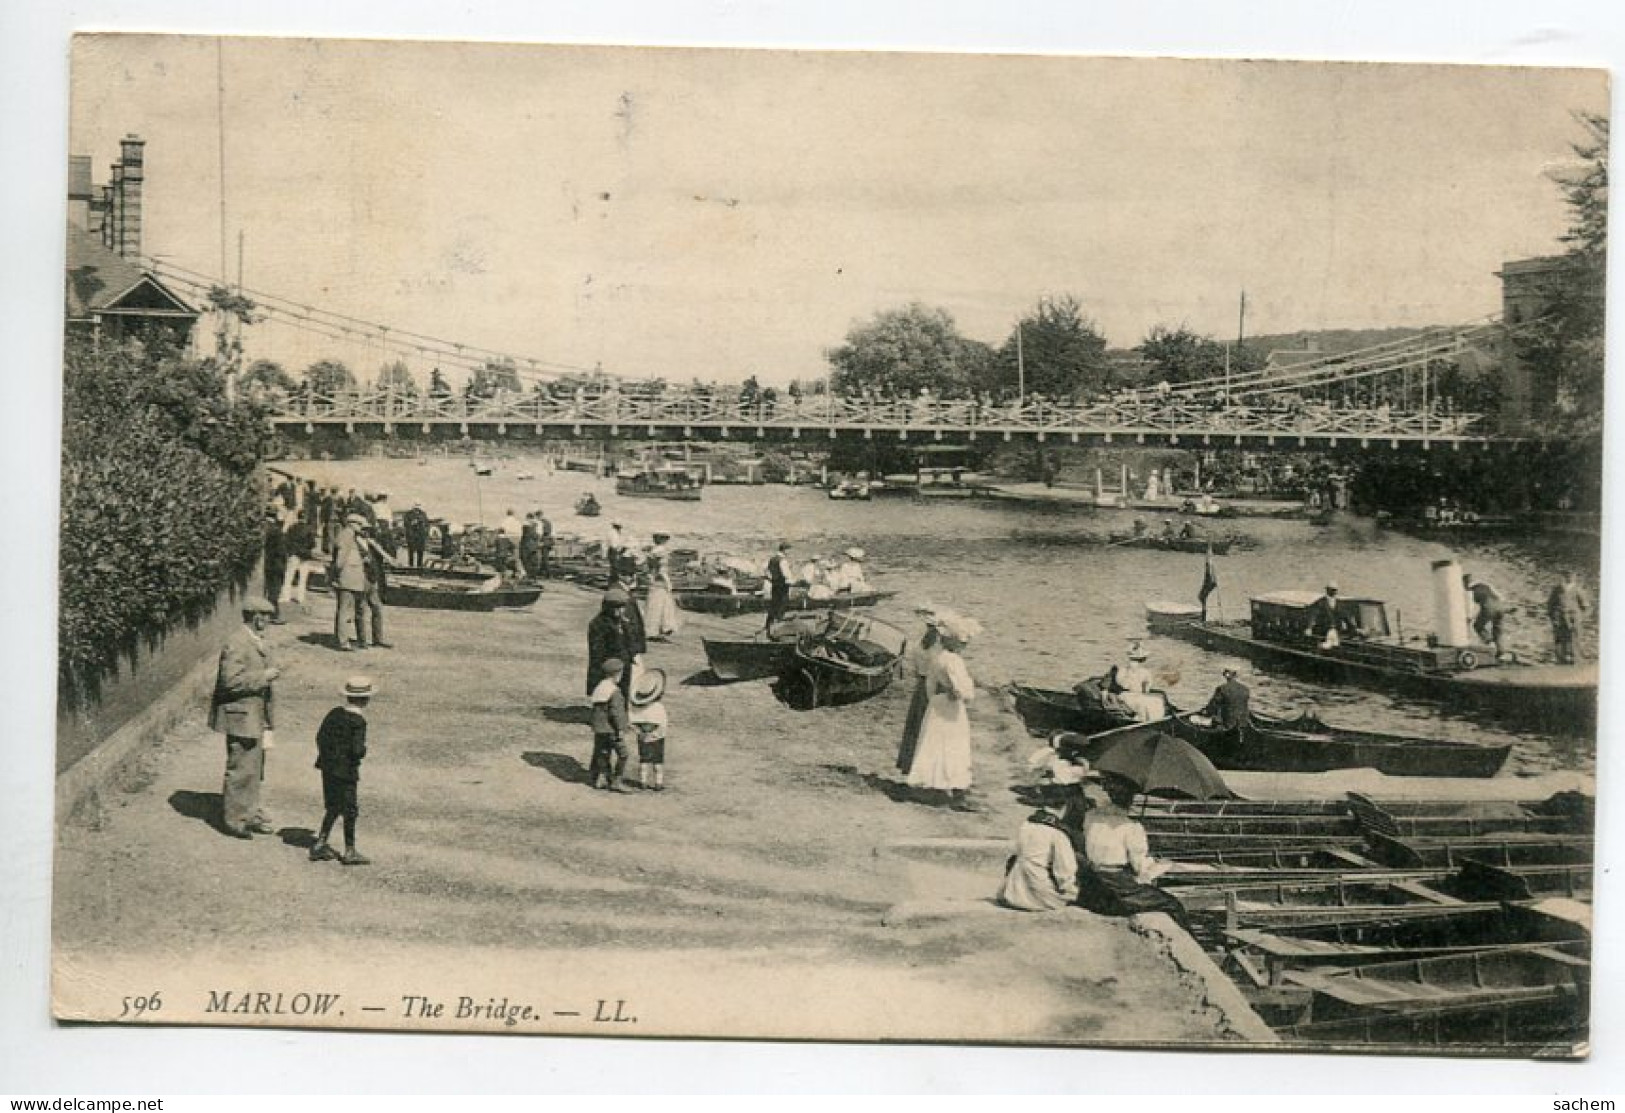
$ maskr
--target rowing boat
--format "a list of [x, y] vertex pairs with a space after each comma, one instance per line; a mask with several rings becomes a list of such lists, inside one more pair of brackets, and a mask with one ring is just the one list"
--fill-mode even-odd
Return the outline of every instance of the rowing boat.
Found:
[[1147, 534], [1138, 536], [1122, 535], [1111, 538], [1108, 545], [1115, 548], [1143, 549], [1201, 554], [1210, 552], [1215, 555], [1226, 555], [1234, 542], [1234, 538], [1168, 537]]
[[722, 680], [748, 680], [779, 676], [793, 661], [797, 643], [803, 635], [814, 633], [827, 622], [825, 616], [813, 613], [792, 616], [777, 624], [771, 634], [761, 630], [749, 638], [702, 638], [703, 647], [713, 675]]
[[1137, 720], [1133, 710], [1108, 703], [1100, 698], [1099, 677], [1081, 684], [1071, 692], [1036, 687], [1018, 683], [1011, 684], [1009, 690], [1014, 699], [1016, 711], [1031, 735], [1046, 737], [1057, 732], [1073, 732], [1081, 734], [1093, 734], [1135, 724]]
[[831, 614], [820, 630], [802, 635], [795, 645], [793, 658], [775, 686], [776, 695], [788, 706], [799, 711], [858, 702], [884, 690], [892, 680], [906, 642], [904, 631], [869, 616]]
[[[769, 606], [769, 597], [761, 594], [737, 594], [719, 590], [679, 590], [672, 592], [678, 606], [687, 611], [728, 617], [751, 613], [765, 613]], [[837, 594], [825, 599], [812, 599], [803, 587], [790, 591], [787, 612], [841, 610], [859, 607], [869, 607], [898, 594], [894, 591], [868, 591]]]
[[1449, 740], [1433, 740], [1332, 727], [1311, 713], [1289, 718], [1253, 713], [1249, 727], [1240, 729], [1223, 728], [1176, 710], [1166, 724], [1155, 724], [1155, 729], [1165, 729], [1200, 749], [1219, 769], [1310, 773], [1349, 768], [1371, 768], [1390, 776], [1492, 777], [1504, 766], [1512, 745], [1489, 746]]
[[1429, 866], [1460, 866], [1470, 861], [1498, 866], [1586, 864], [1593, 860], [1593, 841], [1584, 835], [1511, 833], [1478, 837], [1422, 836], [1399, 838], [1368, 830], [1366, 836], [1370, 857], [1384, 864], [1403, 868]]
[[1569, 951], [1573, 944], [1557, 944], [1547, 947], [1497, 949], [1405, 961], [1361, 965], [1338, 971], [1295, 970], [1284, 973], [1285, 982], [1312, 991], [1309, 1025], [1356, 1018], [1372, 1013], [1391, 1014], [1453, 1006], [1491, 1005], [1522, 1000], [1567, 1000], [1577, 1020], [1585, 1014], [1590, 980], [1590, 961]]
[[505, 583], [500, 576], [416, 570], [391, 572], [382, 588], [382, 599], [385, 605], [422, 609], [488, 612], [501, 608], [525, 607], [535, 603], [544, 589], [539, 585], [522, 585]]

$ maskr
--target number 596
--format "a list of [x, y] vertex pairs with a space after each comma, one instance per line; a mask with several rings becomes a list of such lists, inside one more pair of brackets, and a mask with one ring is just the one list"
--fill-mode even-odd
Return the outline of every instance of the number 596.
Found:
[[129, 1016], [138, 1018], [148, 1013], [160, 1011], [163, 1006], [159, 991], [155, 991], [147, 995], [141, 996], [127, 996], [123, 998], [123, 1010], [120, 1015], [120, 1019]]

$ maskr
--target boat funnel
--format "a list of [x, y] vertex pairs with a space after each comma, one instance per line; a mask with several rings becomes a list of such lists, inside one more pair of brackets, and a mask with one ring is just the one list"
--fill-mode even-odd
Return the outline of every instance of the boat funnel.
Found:
[[1461, 568], [1455, 560], [1435, 560], [1432, 565], [1434, 631], [1438, 645], [1458, 648], [1472, 646], [1469, 628], [1467, 596], [1463, 589]]

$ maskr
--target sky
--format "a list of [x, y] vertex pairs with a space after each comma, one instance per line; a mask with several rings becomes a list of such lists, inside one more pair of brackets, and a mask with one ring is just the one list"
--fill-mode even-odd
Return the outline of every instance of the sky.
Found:
[[[1567, 217], [1551, 173], [1573, 164], [1574, 110], [1607, 110], [1602, 70], [936, 54], [653, 49], [157, 36], [83, 36], [73, 49], [70, 142], [103, 181], [125, 132], [147, 139], [146, 251], [200, 272], [221, 274], [221, 199], [224, 194], [228, 276], [235, 276], [240, 233], [246, 286], [377, 323], [564, 366], [650, 378], [784, 381], [827, 374], [824, 352], [875, 312], [916, 301], [948, 309], [964, 334], [998, 345], [1041, 296], [1074, 294], [1114, 347], [1131, 347], [1156, 323], [1234, 337], [1241, 291], [1247, 291], [1246, 333], [1458, 323], [1497, 313], [1502, 261], [1558, 251]], [[367, 375], [389, 356], [378, 344], [329, 341], [269, 322], [249, 330], [246, 351], [297, 368], [331, 354]], [[434, 360], [407, 360], [421, 378]]]

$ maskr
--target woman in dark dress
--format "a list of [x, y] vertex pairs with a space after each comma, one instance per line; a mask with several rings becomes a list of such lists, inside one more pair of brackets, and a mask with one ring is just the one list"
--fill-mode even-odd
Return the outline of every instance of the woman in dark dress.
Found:
[[1150, 854], [1145, 828], [1127, 814], [1137, 792], [1134, 784], [1108, 773], [1097, 783], [1086, 787], [1084, 797], [1090, 806], [1083, 819], [1079, 868], [1078, 904], [1095, 913], [1112, 916], [1127, 916], [1145, 912], [1165, 912], [1187, 931], [1191, 930], [1184, 908], [1174, 896], [1150, 883], [1164, 868]]
[[928, 607], [921, 607], [918, 612], [924, 620], [925, 628], [921, 637], [909, 647], [907, 655], [909, 663], [917, 678], [916, 684], [906, 718], [901, 742], [895, 765], [905, 776], [912, 767], [923, 721], [930, 699], [928, 684], [932, 661], [937, 652], [940, 639], [935, 612]]

